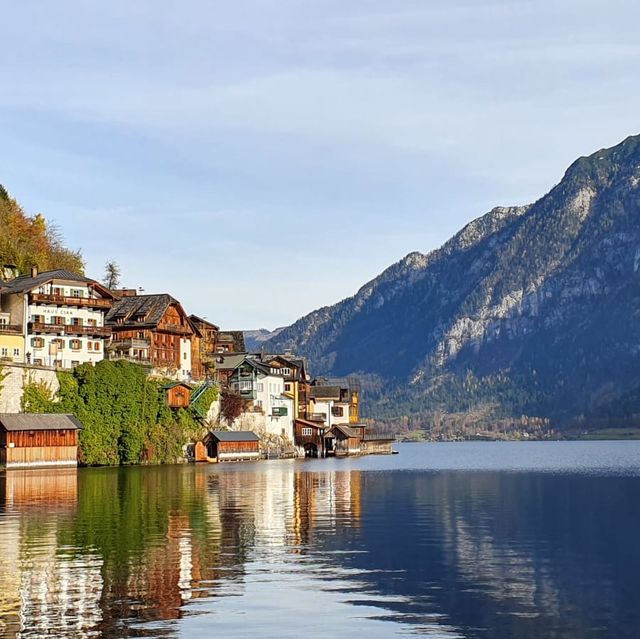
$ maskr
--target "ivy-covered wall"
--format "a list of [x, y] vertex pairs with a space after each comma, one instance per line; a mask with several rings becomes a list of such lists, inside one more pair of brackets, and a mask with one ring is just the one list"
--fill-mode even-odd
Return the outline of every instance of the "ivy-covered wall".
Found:
[[194, 409], [171, 410], [166, 404], [163, 380], [149, 379], [143, 367], [124, 361], [103, 361], [94, 366], [87, 364], [79, 366], [71, 372], [58, 372], [60, 389], [57, 397], [53, 397], [48, 387], [32, 383], [25, 386], [22, 409], [26, 412], [45, 412], [72, 413], [83, 423], [84, 429], [80, 434], [79, 461], [87, 465], [109, 465], [151, 463], [173, 463], [182, 456], [182, 447], [186, 442], [200, 439], [206, 430], [196, 413], [205, 414], [209, 406], [217, 397], [217, 388], [205, 390]]

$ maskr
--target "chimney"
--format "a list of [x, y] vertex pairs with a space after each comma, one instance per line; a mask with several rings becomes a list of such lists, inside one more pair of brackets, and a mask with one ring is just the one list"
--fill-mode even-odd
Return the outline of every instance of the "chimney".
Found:
[[38, 273], [38, 267], [34, 265], [34, 266], [31, 267], [31, 277], [33, 278], [37, 277]]

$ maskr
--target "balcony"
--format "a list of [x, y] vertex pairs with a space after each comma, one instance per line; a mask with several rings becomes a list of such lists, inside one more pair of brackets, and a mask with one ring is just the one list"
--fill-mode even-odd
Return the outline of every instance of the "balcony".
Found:
[[321, 423], [325, 423], [327, 418], [327, 414], [325, 413], [311, 413], [309, 416], [309, 421], [319, 422]]
[[149, 339], [138, 339], [133, 338], [129, 339], [125, 339], [121, 340], [113, 341], [109, 348], [113, 350], [143, 349], [147, 349], [150, 348], [151, 344]]
[[168, 323], [158, 323], [157, 330], [159, 332], [165, 332], [180, 335], [192, 335], [192, 330], [189, 328], [178, 324]]
[[32, 293], [30, 296], [32, 302], [67, 306], [86, 307], [104, 309], [110, 309], [113, 302], [107, 299], [63, 296], [50, 294]]
[[0, 334], [13, 335], [22, 335], [22, 325], [0, 324]]
[[111, 334], [111, 329], [107, 327], [86, 326], [62, 324], [58, 325], [54, 324], [46, 324], [39, 322], [30, 322], [28, 326], [29, 333], [61, 334], [62, 335], [83, 335], [101, 337], [109, 337]]

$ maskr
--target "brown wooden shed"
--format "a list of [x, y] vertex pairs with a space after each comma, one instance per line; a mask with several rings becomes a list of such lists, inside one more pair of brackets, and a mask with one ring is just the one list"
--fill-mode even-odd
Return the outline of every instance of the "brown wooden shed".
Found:
[[210, 431], [204, 439], [209, 458], [215, 458], [218, 462], [227, 461], [243, 461], [256, 460], [260, 458], [260, 441], [258, 436], [252, 431]]
[[189, 408], [192, 386], [183, 382], [173, 382], [164, 387], [168, 406], [172, 408]]
[[23, 468], [43, 466], [77, 466], [78, 431], [84, 427], [72, 414], [0, 414], [0, 465], [10, 468]]

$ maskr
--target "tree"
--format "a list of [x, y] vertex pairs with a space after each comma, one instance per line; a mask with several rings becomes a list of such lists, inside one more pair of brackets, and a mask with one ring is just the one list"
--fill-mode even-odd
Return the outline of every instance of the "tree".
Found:
[[104, 285], [109, 289], [113, 289], [117, 288], [120, 284], [120, 268], [118, 264], [114, 261], [108, 261], [105, 266], [105, 274], [103, 280]]

